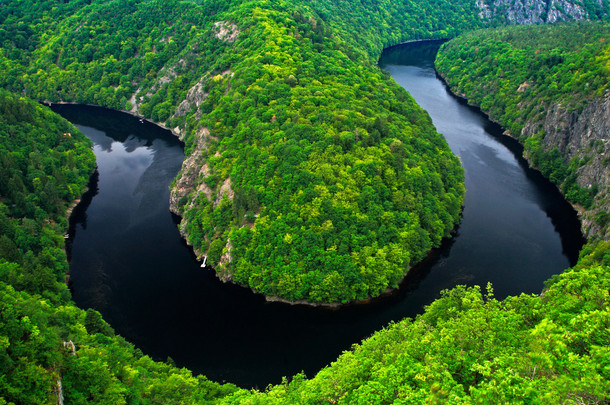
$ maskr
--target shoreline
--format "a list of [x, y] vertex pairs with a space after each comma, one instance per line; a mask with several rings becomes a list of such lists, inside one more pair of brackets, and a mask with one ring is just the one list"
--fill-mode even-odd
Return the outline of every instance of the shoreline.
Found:
[[486, 117], [490, 121], [502, 129], [502, 135], [505, 139], [509, 139], [519, 145], [522, 150], [521, 153], [521, 157], [526, 162], [528, 167], [538, 173], [552, 184], [567, 203], [573, 208], [577, 215], [580, 225], [580, 231], [583, 238], [588, 241], [583, 228], [584, 222], [584, 216], [586, 212], [585, 208], [568, 200], [557, 184], [553, 182], [540, 171], [539, 168], [532, 164], [526, 153], [525, 146], [507, 129], [500, 123], [477, 105], [471, 103], [468, 99], [465, 94], [457, 94], [454, 90], [448, 83], [444, 76], [434, 67], [435, 75], [445, 86], [449, 93], [465, 104], [475, 109]]
[[[454, 237], [456, 235], [461, 224], [461, 219], [451, 232], [449, 236], [442, 239], [440, 245], [427, 251], [425, 257], [416, 263], [412, 264], [399, 281], [397, 287], [388, 287], [378, 295], [374, 297], [369, 297], [359, 300], [352, 300], [344, 303], [340, 302], [332, 303], [321, 303], [311, 302], [304, 300], [291, 301], [277, 296], [271, 296], [262, 294], [251, 289], [255, 293], [264, 296], [266, 301], [270, 303], [278, 303], [287, 304], [292, 306], [297, 305], [329, 309], [336, 310], [348, 307], [365, 305], [378, 303], [385, 299], [388, 299], [400, 293], [401, 289], [407, 284], [408, 278], [416, 276], [418, 269], [430, 260], [434, 258], [436, 253], [444, 248], [448, 244], [453, 243]], [[462, 217], [464, 206], [462, 205], [460, 213], [460, 219]]]
[[[66, 262], [68, 265], [68, 270], [64, 274], [64, 283], [69, 287], [71, 279], [70, 274], [70, 252], [68, 244], [71, 242], [70, 230], [71, 226], [72, 215], [77, 206], [81, 203], [84, 195], [89, 191], [89, 187], [86, 185], [81, 195], [75, 198], [68, 206], [65, 212], [65, 217], [68, 222], [66, 232], [64, 235], [64, 244], [62, 249], [66, 257]], [[97, 169], [97, 165], [94, 172], [94, 174]], [[89, 177], [93, 176], [93, 172]]]
[[[224, 283], [230, 283], [249, 290], [255, 294], [263, 296], [267, 303], [278, 303], [293, 306], [303, 306], [333, 310], [337, 310], [345, 307], [367, 305], [393, 296], [401, 290], [403, 284], [414, 268], [430, 259], [434, 252], [453, 239], [460, 225], [464, 206], [462, 205], [460, 212], [460, 220], [451, 231], [449, 236], [442, 238], [441, 243], [427, 252], [424, 258], [410, 266], [398, 282], [398, 287], [388, 287], [377, 296], [351, 300], [347, 302], [312, 302], [302, 299], [294, 301], [274, 295], [267, 295], [253, 289], [249, 286], [234, 282], [230, 274], [221, 274], [211, 265], [204, 266], [202, 270], [211, 270], [218, 279]], [[87, 106], [122, 112], [140, 120], [150, 123], [170, 132], [182, 142], [182, 136], [179, 132], [164, 125], [151, 120], [131, 111], [121, 110], [94, 104], [63, 101], [53, 102], [46, 100], [39, 101], [49, 107], [53, 105], [64, 105]], [[179, 225], [182, 219], [180, 215], [172, 211], [170, 206], [169, 211], [179, 219], [177, 226], [183, 242], [188, 246], [198, 263], [202, 262], [201, 258], [203, 253], [193, 247], [189, 241], [188, 234], [182, 232]], [[84, 195], [90, 190], [88, 186], [82, 193], [70, 206], [66, 215], [69, 224], [74, 209], [80, 204]], [[386, 49], [408, 43], [438, 41], [446, 41], [446, 39], [428, 39], [424, 40], [414, 40], [391, 46]], [[65, 241], [64, 249], [67, 253], [68, 237]], [[69, 283], [69, 270], [66, 274], [66, 283]], [[68, 264], [71, 262], [68, 256]], [[95, 170], [89, 177], [94, 175]]]
[[47, 100], [42, 100], [39, 102], [49, 107], [53, 105], [68, 105], [87, 106], [105, 109], [113, 111], [118, 111], [132, 116], [141, 120], [157, 126], [172, 133], [175, 137], [176, 136], [181, 142], [183, 134], [173, 129], [166, 126], [162, 123], [155, 122], [150, 119], [136, 113], [130, 111], [103, 106], [95, 104], [64, 101], [54, 102]]

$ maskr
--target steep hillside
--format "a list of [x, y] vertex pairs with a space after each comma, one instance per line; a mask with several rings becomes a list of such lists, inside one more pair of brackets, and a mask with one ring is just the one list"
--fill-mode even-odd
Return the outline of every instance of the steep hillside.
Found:
[[150, 402], [202, 403], [235, 389], [229, 385], [221, 386], [164, 363], [156, 363], [118, 336], [96, 311], [79, 309], [71, 302], [65, 279], [68, 268], [63, 237], [68, 227], [66, 214], [73, 201], [82, 194], [94, 167], [95, 159], [88, 140], [74, 126], [47, 108], [27, 99], [0, 90], [0, 376], [0, 403], [36, 404], [64, 402], [68, 404], [89, 403], [108, 403], [117, 404]]
[[[181, 230], [198, 255], [214, 266], [221, 278], [243, 284], [269, 296], [313, 302], [346, 302], [378, 295], [389, 287], [395, 287], [408, 269], [449, 234], [457, 222], [463, 195], [463, 176], [458, 163], [424, 114], [406, 93], [378, 70], [374, 63], [382, 48], [408, 39], [442, 37], [503, 20], [502, 8], [479, 17], [482, 5], [470, 1], [342, 2], [287, 2], [279, 1], [201, 2], [162, 1], [37, 2], [37, 9], [12, 1], [2, 8], [5, 40], [0, 59], [7, 75], [1, 79], [3, 86], [38, 99], [90, 103], [127, 110], [165, 124], [186, 142], [188, 157], [172, 191], [171, 209], [183, 217]], [[587, 12], [571, 13], [567, 9], [562, 18], [582, 18]]]
[[[263, 394], [213, 383], [167, 364], [154, 362], [115, 334], [94, 310], [82, 311], [71, 305], [64, 279], [66, 260], [62, 250], [66, 208], [82, 191], [94, 163], [86, 141], [71, 125], [23, 96], [41, 100], [86, 102], [126, 110], [165, 124], [185, 140], [190, 155], [173, 190], [173, 208], [184, 216], [182, 227], [194, 247], [215, 262], [222, 275], [270, 294], [316, 301], [342, 301], [374, 295], [397, 282], [410, 263], [417, 260], [455, 225], [463, 193], [461, 170], [425, 114], [373, 64], [383, 47], [409, 39], [442, 37], [501, 21], [514, 10], [541, 9], [545, 3], [501, 3], [426, 1], [259, 2], [46, 0], [33, 2], [11, 1], [0, 3], [0, 84], [15, 94], [0, 92], [0, 254], [0, 403], [95, 403], [210, 403], [224, 399], [226, 403], [291, 403], [460, 402], [602, 402], [608, 400], [608, 246], [603, 243], [585, 252], [579, 267], [557, 278], [544, 297], [523, 296], [499, 302], [477, 290], [455, 289], [413, 321], [402, 321], [373, 336], [310, 381], [300, 376]], [[560, 3], [566, 19], [607, 15], [608, 1], [597, 3]]]
[[62, 303], [69, 300], [70, 295], [64, 283], [68, 267], [64, 251], [64, 235], [67, 229], [66, 211], [69, 205], [83, 193], [95, 166], [95, 158], [90, 148], [90, 142], [69, 123], [47, 109], [30, 100], [0, 90], [0, 261], [2, 268], [0, 280], [18, 289], [41, 295], [55, 303]]
[[530, 24], [553, 23], [564, 21], [572, 21], [593, 20], [607, 16], [609, 4], [607, 0], [588, 0], [577, 2], [562, 0], [533, 0], [519, 1], [497, 0], [477, 0], [476, 5], [480, 10], [479, 14], [481, 18], [493, 21], [494, 23], [526, 25]]
[[479, 106], [525, 145], [525, 154], [530, 163], [559, 186], [568, 199], [578, 207], [585, 235], [609, 238], [610, 182], [608, 172], [610, 145], [607, 140], [610, 129], [610, 45], [610, 23], [581, 23], [576, 24], [549, 26], [514, 27], [471, 33], [448, 43], [441, 49], [437, 59], [438, 71], [455, 91], [467, 98], [469, 102]]

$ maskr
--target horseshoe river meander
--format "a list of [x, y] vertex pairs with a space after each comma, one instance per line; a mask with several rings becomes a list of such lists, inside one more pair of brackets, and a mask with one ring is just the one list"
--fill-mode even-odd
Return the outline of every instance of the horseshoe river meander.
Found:
[[175, 219], [169, 211], [169, 185], [183, 164], [183, 145], [168, 131], [123, 113], [89, 106], [58, 105], [53, 108], [71, 121], [94, 142], [99, 172], [92, 178], [90, 190], [72, 215], [69, 244], [72, 297], [81, 308], [92, 307], [99, 310], [116, 331], [158, 361], [171, 357], [178, 364], [217, 381], [229, 381], [244, 387], [263, 387], [303, 370], [310, 377], [345, 350], [393, 320], [416, 316], [445, 289], [461, 284], [483, 286], [492, 281], [497, 298], [524, 293], [540, 293], [544, 280], [573, 264], [582, 242], [575, 213], [553, 186], [525, 164], [519, 144], [501, 134], [501, 129], [478, 111], [451, 95], [435, 74], [432, 63], [439, 43], [425, 42], [386, 49], [379, 64], [430, 113], [439, 132], [443, 134], [465, 168], [467, 190], [462, 221], [455, 236], [411, 271], [397, 292], [364, 305], [349, 306], [336, 310], [265, 302], [264, 298], [244, 288], [220, 282], [211, 269], [202, 269], [178, 233]]

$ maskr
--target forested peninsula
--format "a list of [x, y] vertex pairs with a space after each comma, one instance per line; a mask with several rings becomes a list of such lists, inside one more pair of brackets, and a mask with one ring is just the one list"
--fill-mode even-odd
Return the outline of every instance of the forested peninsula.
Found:
[[[506, 402], [600, 402], [608, 399], [608, 242], [591, 243], [583, 252], [578, 266], [553, 280], [543, 296], [524, 296], [496, 301], [491, 290], [456, 288], [430, 306], [422, 317], [393, 324], [348, 352], [309, 381], [302, 374], [262, 393], [214, 383], [166, 363], [154, 362], [115, 333], [96, 311], [75, 308], [64, 282], [67, 265], [62, 247], [67, 225], [66, 210], [83, 191], [95, 164], [87, 141], [72, 125], [31, 100], [89, 103], [125, 110], [166, 125], [185, 141], [188, 158], [173, 188], [172, 207], [183, 216], [182, 230], [198, 253], [207, 255], [221, 275], [269, 295], [320, 302], [342, 302], [374, 296], [392, 285], [457, 223], [464, 190], [461, 167], [422, 109], [374, 65], [383, 47], [412, 39], [447, 37], [485, 25], [516, 22], [514, 9], [497, 2], [332, 2], [74, 1], [6, 2], [0, 5], [1, 127], [0, 216], [0, 403], [275, 403]], [[607, 17], [608, 2], [562, 3], [530, 8], [529, 17], [543, 21]]]
[[[250, 1], [242, 2], [147, 1], [37, 2], [35, 7], [12, 1], [3, 7], [5, 48], [0, 56], [5, 73], [3, 87], [41, 100], [88, 103], [131, 111], [173, 129], [186, 143], [187, 159], [172, 191], [171, 209], [182, 217], [181, 230], [202, 260], [212, 265], [221, 277], [249, 287], [266, 295], [318, 303], [341, 303], [377, 296], [389, 287], [396, 287], [411, 265], [421, 260], [457, 224], [464, 192], [462, 170], [442, 138], [436, 134], [428, 118], [409, 96], [374, 65], [383, 47], [411, 39], [440, 38], [510, 18], [510, 14], [494, 13], [469, 1], [449, 2], [439, 0], [379, 3]], [[574, 15], [563, 13], [567, 19], [595, 16], [605, 9], [591, 6]]]
[[[410, 37], [445, 36], [479, 21], [469, 3], [448, 13], [435, 12], [446, 5], [442, 2], [418, 9], [412, 4], [381, 8], [371, 15], [344, 4], [319, 3], [315, 6], [274, 2], [245, 2], [238, 4], [210, 2], [107, 2], [86, 4], [41, 5], [37, 14], [21, 3], [14, 3], [11, 17], [17, 31], [25, 18], [32, 19], [29, 36], [21, 47], [15, 45], [4, 51], [5, 88], [48, 101], [89, 103], [133, 111], [173, 129], [185, 141], [187, 159], [172, 191], [171, 209], [183, 218], [180, 229], [198, 254], [216, 269], [220, 277], [249, 287], [266, 295], [318, 303], [347, 302], [377, 296], [389, 287], [396, 287], [411, 265], [419, 261], [457, 225], [464, 192], [462, 169], [443, 139], [435, 131], [430, 120], [405, 91], [380, 72], [374, 63], [384, 44], [377, 34], [392, 44]], [[356, 39], [350, 32], [356, 20], [364, 27], [379, 27]], [[393, 33], [380, 22], [398, 20], [397, 15], [409, 15]]]

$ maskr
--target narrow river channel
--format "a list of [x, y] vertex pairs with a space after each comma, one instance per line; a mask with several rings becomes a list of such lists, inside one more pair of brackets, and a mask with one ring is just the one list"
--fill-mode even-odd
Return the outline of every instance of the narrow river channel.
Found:
[[393, 48], [385, 52], [379, 64], [425, 108], [465, 167], [467, 192], [462, 224], [454, 237], [413, 270], [396, 293], [367, 304], [332, 310], [265, 302], [263, 297], [243, 288], [218, 281], [211, 270], [202, 269], [180, 237], [175, 220], [168, 211], [169, 186], [183, 162], [183, 148], [179, 141], [165, 130], [122, 113], [94, 107], [66, 105], [53, 106], [55, 110], [76, 124], [94, 143], [99, 173], [92, 179], [91, 188], [72, 217], [69, 242], [71, 285], [75, 302], [82, 308], [92, 307], [100, 311], [116, 331], [156, 360], [171, 358], [179, 365], [218, 381], [229, 381], [244, 387], [263, 387], [303, 370], [309, 377], [335, 359], [340, 353], [393, 320], [416, 316], [445, 289], [461, 284], [485, 286], [491, 280], [497, 297], [522, 293], [540, 293], [544, 280], [572, 264], [582, 243], [576, 215], [553, 186], [524, 164], [518, 144], [500, 136], [501, 130], [476, 111], [449, 94], [432, 69], [437, 43], [423, 43]]

